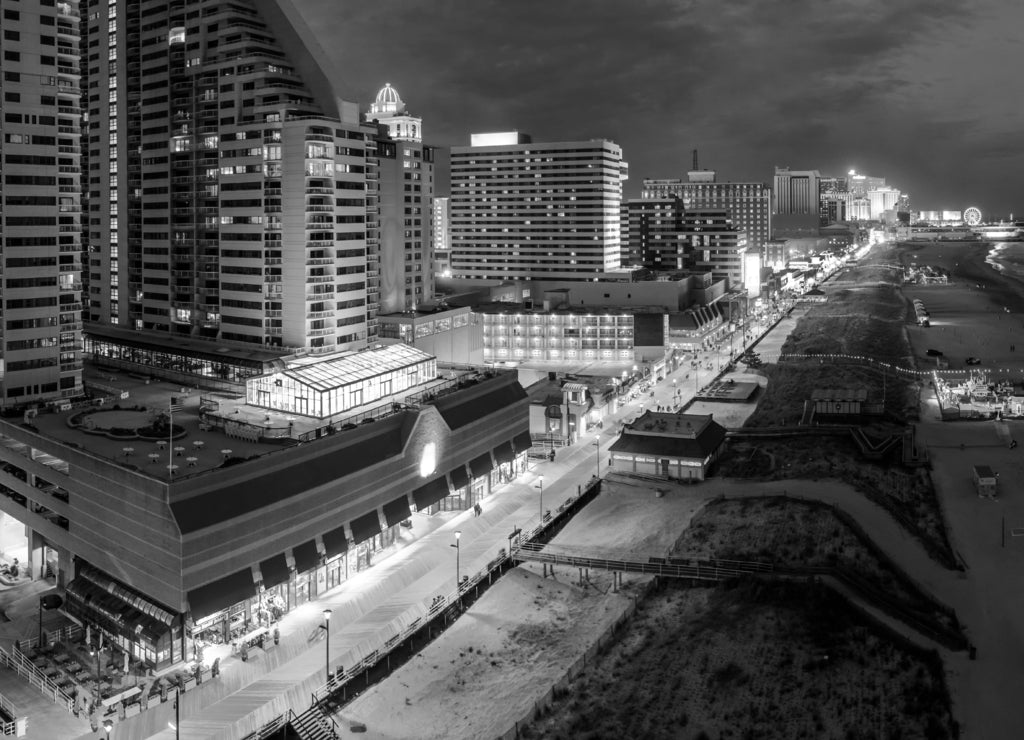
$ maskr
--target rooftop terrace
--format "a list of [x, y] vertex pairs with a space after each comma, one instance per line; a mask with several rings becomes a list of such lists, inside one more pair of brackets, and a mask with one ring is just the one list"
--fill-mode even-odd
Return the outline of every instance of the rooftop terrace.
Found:
[[[230, 461], [264, 455], [312, 439], [327, 428], [346, 429], [426, 403], [435, 403], [485, 372], [470, 368], [448, 368], [439, 370], [440, 377], [414, 387], [399, 396], [391, 396], [327, 419], [322, 419], [274, 411], [246, 404], [244, 397], [221, 392], [209, 392], [131, 373], [110, 371], [87, 363], [83, 374], [85, 384], [94, 394], [106, 396], [101, 406], [95, 400], [76, 403], [71, 410], [42, 411], [27, 421], [39, 434], [158, 480], [179, 480], [219, 469]], [[251, 440], [232, 435], [201, 420], [201, 408], [253, 431]], [[166, 417], [173, 399], [173, 440], [161, 418]], [[21, 418], [8, 418], [11, 423], [21, 422]]]

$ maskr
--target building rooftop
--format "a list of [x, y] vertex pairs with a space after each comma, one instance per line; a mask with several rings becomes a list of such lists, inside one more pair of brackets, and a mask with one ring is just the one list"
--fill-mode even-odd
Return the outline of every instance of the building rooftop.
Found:
[[131, 347], [151, 349], [170, 348], [189, 356], [216, 361], [231, 361], [237, 364], [261, 367], [266, 364], [294, 355], [296, 350], [292, 348], [279, 348], [259, 347], [170, 336], [157, 338], [148, 337], [132, 330], [97, 324], [87, 324], [83, 330], [85, 334], [100, 339], [110, 339]]
[[531, 314], [544, 315], [553, 314], [576, 315], [626, 315], [642, 313], [665, 313], [665, 309], [660, 306], [621, 306], [599, 305], [573, 305], [567, 306], [563, 304], [545, 310], [540, 302], [535, 301], [532, 308], [528, 308], [524, 304], [501, 302], [486, 303], [477, 305], [473, 310], [478, 313], [491, 315], [502, 314], [508, 315], [517, 314]]
[[[308, 438], [329, 424], [350, 429], [396, 411], [395, 405], [433, 403], [456, 424], [460, 410], [454, 399], [447, 402], [451, 410], [440, 408], [448, 393], [478, 374], [475, 370], [445, 370], [445, 376], [416, 386], [401, 395], [378, 400], [326, 420], [247, 405], [244, 395], [218, 391], [205, 391], [134, 373], [106, 369], [87, 362], [83, 371], [85, 386], [109, 399], [99, 406], [93, 401], [82, 401], [69, 411], [42, 411], [28, 421], [31, 429], [42, 436], [157, 480], [182, 480], [220, 469], [227, 463], [264, 455], [300, 444], [299, 438]], [[249, 425], [282, 431], [281, 437], [256, 441], [226, 435], [223, 430], [212, 429], [200, 421], [200, 404], [217, 406], [217, 414]], [[172, 401], [177, 405], [173, 413], [173, 425], [180, 433], [177, 439], [129, 437], [133, 430], [146, 428], [167, 412]], [[391, 345], [417, 354], [430, 356], [405, 345]], [[365, 368], [372, 376], [379, 373], [379, 365]], [[8, 418], [7, 423], [20, 424], [22, 417]], [[302, 369], [313, 371], [315, 366]]]
[[624, 427], [622, 433], [609, 449], [613, 452], [639, 453], [652, 456], [681, 457], [696, 459], [704, 459], [717, 450], [725, 438], [726, 430], [709, 415], [676, 414], [647, 411], [632, 423]]
[[326, 391], [399, 369], [416, 365], [430, 360], [433, 356], [412, 346], [399, 343], [374, 349], [351, 353], [340, 357], [313, 362], [307, 365], [295, 364], [279, 373], [316, 390]]

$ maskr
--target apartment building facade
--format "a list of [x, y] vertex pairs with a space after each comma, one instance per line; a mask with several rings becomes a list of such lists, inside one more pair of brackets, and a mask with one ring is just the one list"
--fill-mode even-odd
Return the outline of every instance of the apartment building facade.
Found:
[[623, 182], [629, 173], [620, 148], [609, 140], [534, 143], [525, 133], [473, 134], [470, 146], [451, 148], [451, 269], [453, 278], [502, 280], [520, 279], [593, 280], [621, 266], [620, 208]]
[[0, 406], [31, 404], [82, 395], [81, 336], [81, 203], [79, 17], [78, 0], [64, 0], [47, 4], [0, 0], [0, 174], [0, 388]]
[[255, 0], [244, 2], [135, 2], [119, 1], [92, 5], [85, 24], [90, 51], [84, 62], [88, 91], [88, 287], [87, 325], [125, 328], [154, 343], [189, 338], [323, 354], [366, 346], [368, 333], [367, 220], [366, 190], [369, 129], [360, 124], [358, 106], [344, 101], [334, 88], [328, 67], [305, 38], [315, 38], [290, 3]]
[[749, 247], [759, 250], [771, 238], [772, 220], [772, 191], [764, 183], [752, 182], [719, 182], [715, 170], [695, 170], [688, 172], [687, 180], [675, 179], [647, 179], [643, 180], [642, 198], [655, 200], [675, 197], [681, 199], [683, 210], [698, 209], [727, 209], [733, 222], [746, 232]]

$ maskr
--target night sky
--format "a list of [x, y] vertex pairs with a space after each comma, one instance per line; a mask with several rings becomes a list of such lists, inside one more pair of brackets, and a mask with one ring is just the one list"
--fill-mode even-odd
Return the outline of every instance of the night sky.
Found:
[[638, 196], [643, 177], [685, 177], [696, 147], [701, 168], [717, 169], [719, 180], [771, 182], [775, 165], [839, 175], [851, 169], [880, 178], [910, 194], [913, 210], [980, 207], [987, 217], [1024, 216], [1024, 2], [1011, 0], [295, 0], [334, 60], [345, 96], [366, 108], [386, 81], [394, 85], [412, 113], [423, 118], [426, 143], [444, 146], [468, 144], [469, 133], [517, 129], [547, 141], [603, 137], [620, 144], [631, 169], [625, 195]]

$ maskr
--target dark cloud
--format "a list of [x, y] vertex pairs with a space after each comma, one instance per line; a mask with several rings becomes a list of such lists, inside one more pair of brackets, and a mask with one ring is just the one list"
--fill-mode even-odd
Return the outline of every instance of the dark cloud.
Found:
[[[770, 181], [775, 164], [840, 173], [853, 166], [910, 192], [917, 208], [951, 208], [977, 202], [990, 211], [1010, 211], [1019, 195], [1019, 146], [1013, 133], [1021, 128], [1023, 113], [1008, 101], [1021, 99], [1024, 83], [1009, 71], [1021, 56], [1020, 43], [1009, 30], [1024, 22], [1024, 5], [996, 0], [727, 0], [294, 0], [321, 35], [351, 98], [366, 106], [385, 81], [395, 85], [412, 111], [423, 118], [428, 140], [439, 145], [466, 144], [470, 132], [517, 129], [547, 140], [606, 137], [620, 143], [632, 170], [628, 193], [637, 193], [642, 177], [681, 177], [689, 167], [691, 149], [700, 149], [702, 166], [718, 169], [721, 179]], [[980, 106], [978, 94], [996, 95]]]

